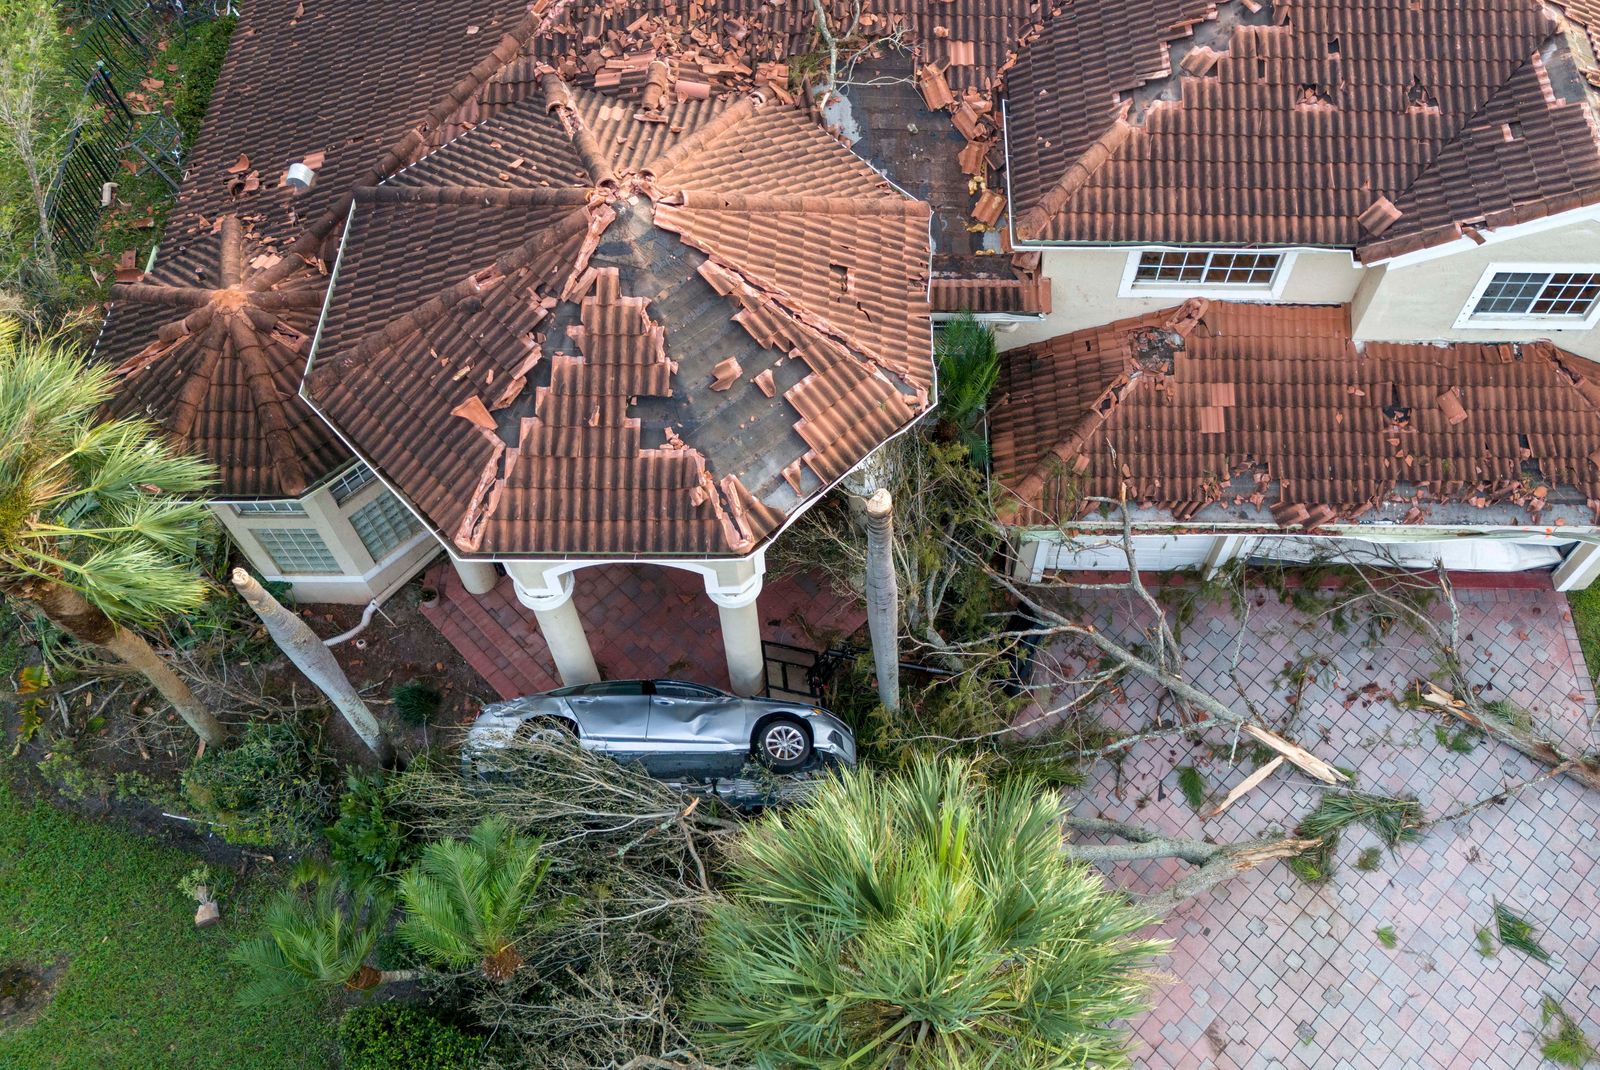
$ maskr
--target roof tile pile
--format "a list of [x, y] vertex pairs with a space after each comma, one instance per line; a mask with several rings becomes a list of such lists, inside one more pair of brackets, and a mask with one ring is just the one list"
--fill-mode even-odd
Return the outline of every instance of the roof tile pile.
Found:
[[791, 512], [925, 410], [933, 381], [926, 287], [928, 208], [897, 193], [800, 111], [755, 99], [665, 104], [674, 133], [663, 142], [660, 122], [550, 75], [539, 96], [511, 105], [380, 187], [358, 193], [308, 390], [316, 405], [462, 552], [490, 554], [743, 554], [771, 535]]
[[1412, 520], [1423, 520], [1428, 502], [1453, 502], [1485, 507], [1510, 501], [1537, 516], [1559, 489], [1571, 491], [1600, 511], [1600, 367], [1543, 342], [1517, 345], [1353, 343], [1345, 307], [1232, 304], [1195, 301], [1174, 309], [1075, 333], [1007, 352], [990, 416], [995, 470], [1010, 497], [1009, 516], [1021, 524], [1071, 520], [1095, 508], [1086, 498], [1127, 499], [1186, 520], [1212, 503], [1268, 512], [1277, 524], [1310, 526], [1359, 517], [1384, 502], [1413, 502]]
[[[1423, 241], [1436, 242], [1487, 216], [1548, 214], [1600, 195], [1600, 155], [1588, 92], [1565, 28], [1537, 0], [1280, 0], [1264, 4], [1199, 0], [1139, 0], [1127, 5], [1073, 5], [1046, 27], [1007, 78], [1010, 172], [1018, 237], [1044, 240], [1359, 246], [1373, 242], [1368, 259]], [[1399, 212], [1364, 215], [1385, 197]]]

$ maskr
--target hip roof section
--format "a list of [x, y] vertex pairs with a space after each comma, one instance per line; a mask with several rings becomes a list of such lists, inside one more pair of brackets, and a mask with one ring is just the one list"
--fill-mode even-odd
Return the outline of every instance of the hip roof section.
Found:
[[359, 190], [306, 393], [315, 406], [461, 553], [488, 555], [745, 555], [816, 495], [928, 408], [933, 380], [928, 304], [928, 207], [896, 192], [800, 111], [761, 99], [661, 102], [653, 109], [575, 88], [548, 74], [539, 95], [509, 105], [381, 187]]

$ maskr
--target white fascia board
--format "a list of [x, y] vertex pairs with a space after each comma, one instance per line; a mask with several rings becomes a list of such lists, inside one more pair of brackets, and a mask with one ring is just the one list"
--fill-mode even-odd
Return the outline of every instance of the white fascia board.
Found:
[[1403, 268], [1506, 241], [1539, 234], [1580, 223], [1600, 221], [1600, 204], [1592, 204], [1521, 223], [1477, 232], [1482, 241], [1463, 237], [1433, 246], [1366, 263], [1367, 267], [1386, 266], [1392, 268]]

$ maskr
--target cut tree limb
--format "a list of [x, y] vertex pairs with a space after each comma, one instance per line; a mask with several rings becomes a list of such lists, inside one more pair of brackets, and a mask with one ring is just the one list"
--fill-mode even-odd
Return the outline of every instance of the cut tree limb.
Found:
[[1348, 782], [1349, 778], [1346, 774], [1299, 746], [1268, 730], [1252, 724], [1246, 723], [1240, 725], [1242, 731], [1279, 754], [1313, 777], [1326, 783], [1333, 784]]
[[1577, 756], [1566, 754], [1549, 742], [1538, 738], [1531, 731], [1490, 716], [1484, 716], [1464, 700], [1431, 682], [1426, 682], [1420, 697], [1429, 704], [1540, 762], [1552, 767], [1559, 767], [1562, 773], [1577, 780], [1593, 790], [1600, 790], [1600, 759], [1591, 754]]
[[1206, 818], [1214, 817], [1224, 812], [1240, 798], [1265, 780], [1285, 762], [1285, 757], [1281, 754], [1259, 768], [1228, 792], [1225, 798], [1214, 808], [1202, 816]]

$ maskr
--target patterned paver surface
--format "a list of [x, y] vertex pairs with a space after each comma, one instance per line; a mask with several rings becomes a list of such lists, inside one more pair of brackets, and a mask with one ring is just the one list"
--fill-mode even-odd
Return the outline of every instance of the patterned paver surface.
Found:
[[[1313, 887], [1276, 862], [1181, 905], [1159, 929], [1175, 943], [1163, 967], [1174, 975], [1154, 1010], [1136, 1021], [1139, 1066], [1191, 1070], [1282, 1067], [1381, 1070], [1442, 1067], [1481, 1070], [1539, 1067], [1540, 998], [1552, 994], [1597, 1038], [1600, 1032], [1600, 808], [1594, 794], [1563, 780], [1545, 781], [1384, 854], [1377, 872], [1363, 872], [1353, 864], [1362, 850], [1380, 841], [1359, 827], [1343, 836], [1333, 879]], [[1387, 696], [1432, 671], [1433, 657], [1408, 634], [1344, 636], [1306, 620], [1263, 590], [1252, 594], [1247, 630], [1226, 605], [1206, 605], [1184, 629], [1182, 639], [1190, 679], [1240, 706], [1247, 701], [1276, 722], [1288, 709], [1286, 670], [1311, 658], [1317, 670], [1293, 723], [1293, 735], [1325, 759], [1357, 771], [1363, 789], [1418, 796], [1431, 819], [1540, 773], [1536, 763], [1491, 741], [1458, 755], [1436, 741], [1433, 717], [1399, 708]], [[1595, 699], [1562, 596], [1547, 590], [1459, 591], [1465, 658], [1475, 680], [1514, 702], [1567, 747], [1594, 746]], [[1191, 764], [1203, 772], [1215, 799], [1252, 769], [1185, 742], [1148, 741], [1137, 746], [1119, 771], [1103, 762], [1078, 797], [1078, 811], [1133, 821], [1181, 835], [1230, 842], [1288, 826], [1316, 805], [1320, 789], [1313, 780], [1281, 769], [1222, 816], [1202, 822], [1177, 790], [1177, 768]], [[1533, 921], [1552, 960], [1545, 965], [1506, 949], [1487, 959], [1475, 949], [1475, 930], [1489, 923], [1495, 899]], [[1145, 616], [1123, 594], [1076, 598], [1111, 633], [1134, 639]], [[1160, 704], [1155, 691], [1137, 679], [1102, 715], [1109, 725], [1147, 727]], [[1165, 861], [1109, 867], [1113, 881], [1139, 892], [1163, 886], [1188, 867]], [[1042, 669], [1080, 667], [1075, 651], [1057, 646], [1041, 659]], [[1394, 929], [1398, 947], [1386, 950], [1374, 934], [1380, 926]]]
[[[700, 575], [681, 569], [641, 564], [608, 564], [581, 569], [575, 574], [573, 597], [602, 675], [612, 679], [679, 677], [727, 688], [728, 676], [718, 610], [706, 594]], [[427, 583], [440, 597], [421, 612], [503, 698], [529, 694], [561, 686], [533, 611], [520, 604], [506, 575], [490, 593], [477, 597], [466, 591], [452, 568], [446, 564], [429, 571]], [[860, 627], [866, 615], [859, 599], [838, 594], [817, 576], [798, 574], [769, 577], [758, 600], [764, 641], [817, 651]]]

